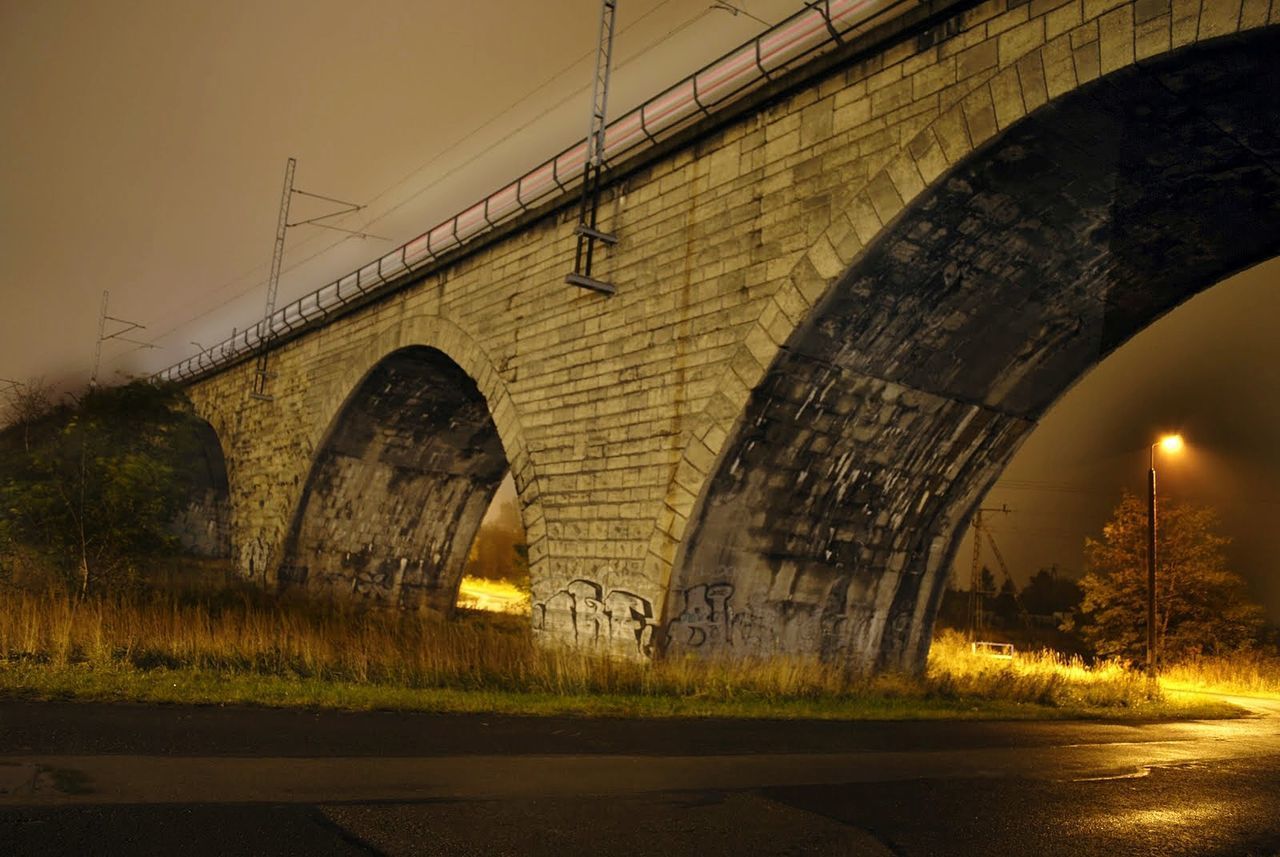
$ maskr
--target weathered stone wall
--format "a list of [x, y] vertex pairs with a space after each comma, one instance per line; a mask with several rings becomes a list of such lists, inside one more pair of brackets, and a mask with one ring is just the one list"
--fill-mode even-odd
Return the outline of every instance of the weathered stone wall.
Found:
[[343, 407], [312, 468], [278, 574], [280, 586], [302, 586], [314, 592], [366, 599], [386, 605], [426, 609], [443, 615], [451, 612], [470, 545], [493, 495], [508, 466], [486, 402], [470, 377], [438, 350], [414, 346], [393, 353], [379, 363]]
[[[1026, 340], [1020, 314], [1041, 309], [998, 292], [985, 304], [993, 314], [929, 312], [927, 324], [883, 323], [945, 304], [945, 293], [912, 298], [910, 268], [919, 261], [941, 270], [952, 251], [943, 236], [923, 236], [928, 260], [912, 255], [923, 207], [977, 206], [984, 219], [948, 221], [947, 230], [977, 229], [995, 246], [1014, 236], [1025, 250], [1069, 244], [1082, 236], [1042, 229], [1033, 201], [1073, 192], [1069, 183], [1033, 180], [1013, 197], [1030, 203], [1005, 211], [997, 195], [931, 192], [972, 160], [1001, 159], [1016, 150], [998, 145], [1033, 111], [1062, 101], [1096, 79], [1166, 54], [1179, 56], [1198, 42], [1280, 22], [1276, 3], [1084, 0], [982, 3], [927, 33], [914, 33], [832, 71], [632, 173], [608, 189], [600, 225], [623, 239], [601, 253], [596, 274], [619, 287], [611, 300], [563, 284], [572, 256], [572, 211], [549, 215], [424, 277], [416, 286], [284, 345], [272, 355], [274, 403], [250, 401], [252, 365], [239, 366], [196, 384], [191, 392], [228, 447], [238, 562], [246, 574], [274, 582], [316, 456], [350, 392], [389, 353], [414, 344], [438, 348], [477, 383], [515, 477], [530, 543], [535, 625], [560, 637], [642, 656], [665, 635], [678, 646], [713, 637], [728, 615], [715, 605], [769, 604], [752, 619], [767, 626], [757, 650], [800, 649], [910, 665], [920, 661], [936, 571], [948, 556], [957, 521], [1045, 404], [1106, 349], [1073, 352], [1044, 383], [1018, 380], [1018, 369], [1062, 347], [1051, 332]], [[1206, 281], [1137, 303], [1116, 336], [1126, 335]], [[897, 276], [881, 301], [902, 311], [872, 318], [831, 309], [831, 302], [877, 304], [883, 276]], [[981, 349], [956, 350], [951, 327], [1002, 338], [986, 364]], [[817, 346], [828, 322], [854, 339], [839, 355]], [[1015, 253], [983, 272], [987, 282], [1013, 275], [1025, 260]], [[1263, 109], [1256, 150], [1273, 144], [1274, 116]], [[717, 511], [725, 491], [767, 499]], [[840, 444], [857, 446], [865, 466], [840, 464]], [[858, 342], [877, 341], [875, 361], [859, 363]], [[810, 393], [822, 394], [823, 417], [814, 429]], [[706, 536], [736, 529], [755, 534], [745, 541]], [[458, 500], [441, 501], [436, 516], [457, 515]], [[1146, 78], [1131, 76], [1101, 86], [1135, 86]], [[1224, 135], [1200, 150], [1211, 160]], [[808, 489], [787, 493], [803, 472]], [[780, 617], [802, 617], [778, 632]]]
[[893, 663], [927, 637], [929, 613], [918, 610], [940, 597], [956, 533], [1020, 441], [1065, 387], [1153, 318], [1226, 275], [1280, 252], [1280, 189], [1274, 115], [1257, 109], [1254, 93], [1280, 87], [1280, 39], [1272, 35], [1247, 45], [1231, 42], [1117, 73], [1037, 111], [938, 180], [898, 216], [891, 233], [881, 233], [793, 333], [755, 391], [702, 504], [677, 570], [669, 646], [757, 654], [800, 649], [846, 660], [877, 654]]
[[192, 427], [197, 443], [183, 475], [189, 482], [188, 499], [170, 525], [170, 531], [177, 539], [182, 549], [194, 555], [226, 560], [231, 557], [233, 540], [229, 489], [225, 459], [214, 431], [207, 423], [198, 420], [199, 424]]

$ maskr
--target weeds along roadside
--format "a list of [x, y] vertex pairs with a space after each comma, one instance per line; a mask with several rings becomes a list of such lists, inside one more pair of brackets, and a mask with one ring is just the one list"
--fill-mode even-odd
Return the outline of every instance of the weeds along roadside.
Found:
[[990, 700], [1050, 707], [1137, 709], [1153, 702], [1144, 678], [1113, 663], [1090, 667], [1047, 654], [1022, 655], [1008, 662], [973, 655], [959, 635], [942, 635], [935, 643], [923, 676], [868, 675], [832, 669], [813, 660], [777, 658], [766, 661], [665, 659], [652, 663], [605, 659], [573, 650], [535, 645], [526, 617], [467, 612], [448, 622], [393, 611], [362, 611], [314, 602], [272, 600], [257, 589], [233, 586], [215, 593], [154, 588], [80, 602], [61, 592], [9, 591], [0, 610], [0, 657], [5, 663], [59, 669], [70, 667], [143, 673], [160, 669], [344, 683], [570, 696], [590, 694], [712, 699], [815, 700], [867, 697], [907, 700]]
[[1168, 666], [1162, 671], [1161, 682], [1168, 688], [1246, 695], [1280, 696], [1280, 658], [1260, 651], [1252, 650], [1239, 652], [1227, 657], [1195, 657]]

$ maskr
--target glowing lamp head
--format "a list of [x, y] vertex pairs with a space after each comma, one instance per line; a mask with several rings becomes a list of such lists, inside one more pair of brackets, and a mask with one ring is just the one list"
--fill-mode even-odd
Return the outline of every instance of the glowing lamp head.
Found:
[[1160, 438], [1159, 443], [1161, 451], [1167, 454], [1176, 454], [1181, 452], [1184, 447], [1184, 442], [1181, 434], [1169, 434]]

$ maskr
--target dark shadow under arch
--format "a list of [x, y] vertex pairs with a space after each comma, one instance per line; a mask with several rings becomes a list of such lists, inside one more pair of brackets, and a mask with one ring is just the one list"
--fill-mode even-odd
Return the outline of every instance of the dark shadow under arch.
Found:
[[1280, 90], [1280, 32], [1272, 28], [1195, 46], [1094, 82], [1038, 110], [990, 142], [915, 199], [832, 287], [790, 338], [750, 400], [697, 505], [673, 573], [664, 626], [667, 650], [746, 654], [807, 653], [862, 666], [921, 667], [933, 618], [961, 526], [1023, 438], [1051, 403], [1101, 358], [1175, 305], [1237, 271], [1280, 253], [1280, 109], [1271, 94]]
[[182, 550], [193, 555], [228, 560], [232, 555], [231, 524], [231, 503], [226, 459], [216, 431], [210, 423], [192, 414], [183, 424], [183, 436], [186, 443], [186, 466], [181, 474], [187, 495], [170, 527]]
[[355, 389], [337, 415], [316, 456], [294, 517], [278, 579], [281, 588], [302, 587], [314, 593], [446, 614], [452, 611], [468, 550], [493, 495], [509, 465], [484, 396], [475, 383], [453, 360], [437, 349], [415, 346], [397, 350], [378, 363]]

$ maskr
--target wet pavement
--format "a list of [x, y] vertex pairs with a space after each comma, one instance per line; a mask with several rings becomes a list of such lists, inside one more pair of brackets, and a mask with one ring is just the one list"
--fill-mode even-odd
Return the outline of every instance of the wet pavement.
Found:
[[612, 855], [1097, 854], [1280, 854], [1280, 702], [1235, 698], [1254, 713], [1239, 720], [1170, 723], [1002, 722], [831, 723], [694, 720], [644, 721], [288, 711], [213, 707], [0, 703], [0, 854], [215, 854], [562, 855], [577, 852]]

